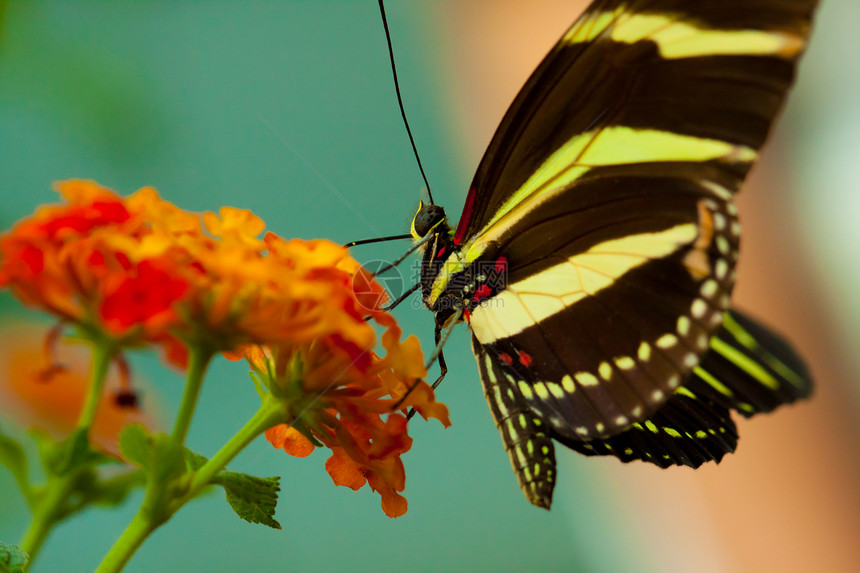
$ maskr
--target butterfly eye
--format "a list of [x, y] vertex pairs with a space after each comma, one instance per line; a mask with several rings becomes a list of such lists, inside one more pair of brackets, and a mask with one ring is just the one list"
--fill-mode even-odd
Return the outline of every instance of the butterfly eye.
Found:
[[438, 225], [444, 221], [446, 217], [444, 209], [437, 205], [424, 205], [422, 203], [412, 221], [412, 234], [415, 239], [419, 239], [424, 237]]

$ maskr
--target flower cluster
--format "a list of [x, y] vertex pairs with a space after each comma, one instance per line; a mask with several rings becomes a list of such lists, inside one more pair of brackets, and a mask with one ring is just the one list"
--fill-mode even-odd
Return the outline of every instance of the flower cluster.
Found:
[[[434, 401], [433, 391], [422, 380], [426, 373], [418, 341], [413, 337], [401, 341], [402, 333], [391, 315], [380, 309], [386, 293], [343, 248], [328, 241], [285, 240], [269, 232], [262, 239], [263, 221], [248, 211], [230, 208], [197, 216], [160, 199], [154, 189], [144, 188], [125, 198], [91, 181], [67, 181], [56, 186], [67, 203], [43, 207], [0, 237], [0, 287], [6, 287], [24, 303], [42, 309], [75, 326], [86, 337], [119, 349], [140, 345], [154, 345], [164, 349], [171, 365], [185, 367], [190, 349], [227, 353], [249, 359], [258, 380], [269, 390], [263, 398], [282, 403], [282, 425], [267, 432], [271, 443], [292, 453], [307, 452], [312, 443], [324, 444], [335, 451], [327, 466], [336, 483], [358, 488], [366, 482], [382, 495], [384, 511], [395, 517], [405, 511], [403, 467], [399, 456], [410, 448], [405, 416], [391, 410], [410, 408], [448, 424], [446, 406]], [[386, 354], [381, 357], [374, 352], [379, 337]], [[288, 444], [302, 442], [298, 450]]]
[[333, 451], [325, 466], [335, 484], [358, 490], [366, 483], [381, 495], [383, 511], [392, 518], [406, 513], [406, 500], [399, 493], [405, 487], [405, 475], [400, 455], [409, 450], [412, 440], [406, 433], [407, 419], [402, 413], [391, 413], [392, 409], [412, 407], [425, 418], [434, 417], [449, 426], [447, 407], [434, 401], [432, 389], [420, 379], [426, 374], [420, 362], [421, 350], [414, 337], [398, 343], [400, 330], [394, 324], [382, 335], [387, 354], [382, 359], [367, 348], [343, 347], [336, 338], [317, 340], [297, 348], [260, 349], [247, 353], [257, 376], [272, 393], [286, 399], [292, 406], [291, 423], [275, 426], [265, 433], [271, 444], [297, 457], [308, 456], [320, 442]]
[[170, 332], [180, 319], [177, 303], [189, 294], [191, 268], [179, 270], [188, 260], [180, 260], [178, 242], [200, 230], [195, 218], [159, 200], [152, 189], [143, 189], [126, 200], [107, 189], [89, 181], [67, 181], [56, 186], [68, 203], [40, 207], [33, 216], [21, 221], [0, 239], [0, 286], [9, 288], [24, 304], [37, 307], [79, 327], [82, 333], [94, 338], [107, 337], [127, 346], [144, 340], [159, 341], [173, 352], [169, 355], [179, 366], [185, 361], [185, 352]]
[[[75, 180], [61, 183], [56, 187], [68, 204], [43, 207], [0, 239], [0, 287], [8, 287], [23, 303], [36, 306], [84, 329], [116, 340], [127, 346], [139, 342], [151, 342], [167, 348], [170, 362], [183, 367], [187, 345], [204, 342], [214, 351], [231, 350], [244, 343], [288, 343], [321, 334], [333, 318], [342, 316], [346, 298], [354, 295], [331, 280], [333, 273], [342, 284], [360, 269], [342, 248], [325, 241], [286, 241], [270, 233], [259, 240], [265, 224], [251, 212], [228, 207], [202, 216], [182, 210], [159, 198], [154, 189], [144, 188], [125, 199], [93, 182]], [[373, 339], [373, 330], [344, 328], [340, 335], [348, 342], [364, 347]]]

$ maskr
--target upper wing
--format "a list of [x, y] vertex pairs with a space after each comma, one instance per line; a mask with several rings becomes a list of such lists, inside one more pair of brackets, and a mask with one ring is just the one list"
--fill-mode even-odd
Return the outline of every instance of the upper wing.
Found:
[[[548, 54], [516, 97], [497, 130], [476, 172], [455, 237], [458, 245], [489, 232], [510, 211], [545, 202], [587, 175], [593, 178], [639, 177], [659, 162], [665, 183], [717, 185], [728, 193], [736, 191], [756, 155], [794, 77], [796, 60], [804, 49], [816, 0], [596, 0]], [[595, 189], [599, 201], [614, 201], [612, 189]]]
[[797, 59], [804, 47], [815, 0], [630, 0], [596, 1], [545, 59], [508, 111], [480, 166], [455, 238], [461, 245], [463, 263], [507, 270], [504, 282], [476, 290], [469, 322], [476, 339], [488, 354], [504, 364], [524, 396], [562, 438], [585, 441], [612, 435], [652, 416], [698, 365], [730, 302], [740, 231], [731, 199], [752, 164], [792, 80]]

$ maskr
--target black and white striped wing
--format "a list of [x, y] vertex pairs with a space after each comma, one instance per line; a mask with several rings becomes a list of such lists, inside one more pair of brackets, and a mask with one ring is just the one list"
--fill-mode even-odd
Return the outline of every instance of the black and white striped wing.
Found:
[[800, 358], [785, 341], [740, 312], [734, 310], [727, 312], [723, 324], [711, 339], [710, 346], [700, 363], [656, 413], [613, 436], [583, 441], [554, 430], [542, 414], [536, 412], [519, 389], [530, 382], [473, 338], [473, 347], [485, 393], [521, 487], [530, 501], [536, 505], [550, 508], [556, 473], [553, 438], [581, 454], [615, 456], [625, 463], [637, 460], [646, 461], [664, 468], [683, 465], [695, 468], [706, 462], [721, 461], [725, 454], [735, 452], [739, 436], [729, 411], [736, 411], [748, 417], [809, 396], [812, 390], [811, 378]]
[[564, 441], [565, 445], [585, 455], [613, 455], [624, 461], [643, 460], [664, 467], [684, 465], [696, 468], [708, 461], [720, 461], [724, 455], [735, 450], [738, 437], [729, 412], [736, 411], [747, 417], [772, 410], [781, 405], [809, 396], [812, 390], [811, 378], [802, 361], [785, 341], [740, 312], [733, 310], [726, 314], [723, 325], [711, 339], [710, 348], [694, 371], [656, 414], [642, 423], [634, 423], [631, 428], [610, 438], [586, 442], [578, 441]]
[[729, 305], [738, 250], [739, 226], [731, 199], [752, 164], [793, 78], [796, 60], [805, 45], [814, 0], [698, 0], [596, 1], [544, 60], [506, 115], [479, 169], [458, 235], [468, 237], [461, 245], [463, 260], [506, 267], [506, 283], [472, 309], [469, 320], [475, 339], [491, 353], [523, 373], [521, 393], [564, 437], [583, 440], [612, 435], [653, 414], [698, 364]]
[[[724, 408], [714, 396], [690, 403], [671, 398], [701, 363], [730, 303], [739, 245], [739, 227], [732, 198], [754, 162], [795, 75], [796, 62], [805, 47], [815, 0], [597, 0], [563, 37], [530, 78], [503, 119], [477, 171], [455, 238], [462, 264], [504, 269], [504, 281], [476, 290], [468, 318], [482, 375], [494, 376], [519, 413], [526, 404], [555, 438], [567, 443], [604, 440], [651, 419], [667, 401], [696, 409], [706, 400]], [[503, 413], [485, 376], [485, 388], [495, 414]], [[530, 480], [518, 469], [521, 483]], [[509, 451], [516, 439], [506, 438]]]
[[[516, 208], [518, 216], [576, 184], [585, 175], [595, 178], [659, 176], [667, 182], [679, 181], [736, 191], [764, 140], [794, 78], [797, 59], [805, 47], [816, 0], [595, 0], [549, 53], [522, 88], [499, 125], [476, 172], [456, 234], [456, 243], [462, 244], [492, 230], [493, 237], [505, 230], [505, 226], [493, 227]], [[611, 190], [605, 190], [592, 200], [613, 201]]]
[[518, 382], [513, 373], [504, 367], [497, 357], [491, 354], [473, 337], [472, 345], [484, 391], [495, 422], [499, 430], [521, 488], [527, 497], [533, 504], [546, 508], [550, 507], [555, 484], [556, 464], [551, 430], [541, 415], [537, 414], [519, 390]]

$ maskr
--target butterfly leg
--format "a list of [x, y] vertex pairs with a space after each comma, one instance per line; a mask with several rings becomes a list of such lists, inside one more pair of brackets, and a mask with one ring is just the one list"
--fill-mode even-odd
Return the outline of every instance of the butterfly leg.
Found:
[[399, 297], [395, 301], [388, 305], [381, 308], [381, 310], [388, 312], [395, 308], [422, 286], [420, 282], [414, 285]]
[[428, 370], [432, 364], [438, 360], [440, 367], [440, 375], [432, 385], [433, 390], [441, 383], [448, 371], [445, 359], [443, 353], [443, 348], [447, 341], [451, 333], [463, 314], [464, 308], [458, 309], [441, 324], [437, 323], [434, 330], [434, 335], [435, 347], [428, 360], [425, 366]]
[[434, 331], [434, 338], [436, 346], [438, 350], [438, 361], [440, 369], [440, 374], [431, 386], [435, 390], [442, 381], [446, 375], [448, 370], [441, 345], [440, 344], [442, 337], [442, 329], [437, 325]]
[[396, 267], [400, 264], [410, 255], [422, 247], [435, 237], [435, 234], [429, 234], [418, 241], [417, 241], [400, 257], [393, 262], [382, 267], [372, 274], [374, 278]]
[[[447, 340], [462, 311], [462, 309], [456, 313], [455, 319], [449, 327], [444, 329], [437, 324], [435, 328], [434, 333], [435, 348], [426, 365], [428, 369], [437, 360], [440, 367], [440, 374], [431, 386], [434, 391], [445, 377], [448, 371], [447, 365], [443, 353], [443, 347]], [[405, 399], [415, 386], [414, 384], [401, 399], [394, 405], [395, 410]], [[407, 420], [411, 419], [415, 414], [415, 410], [411, 409], [407, 415]]]

